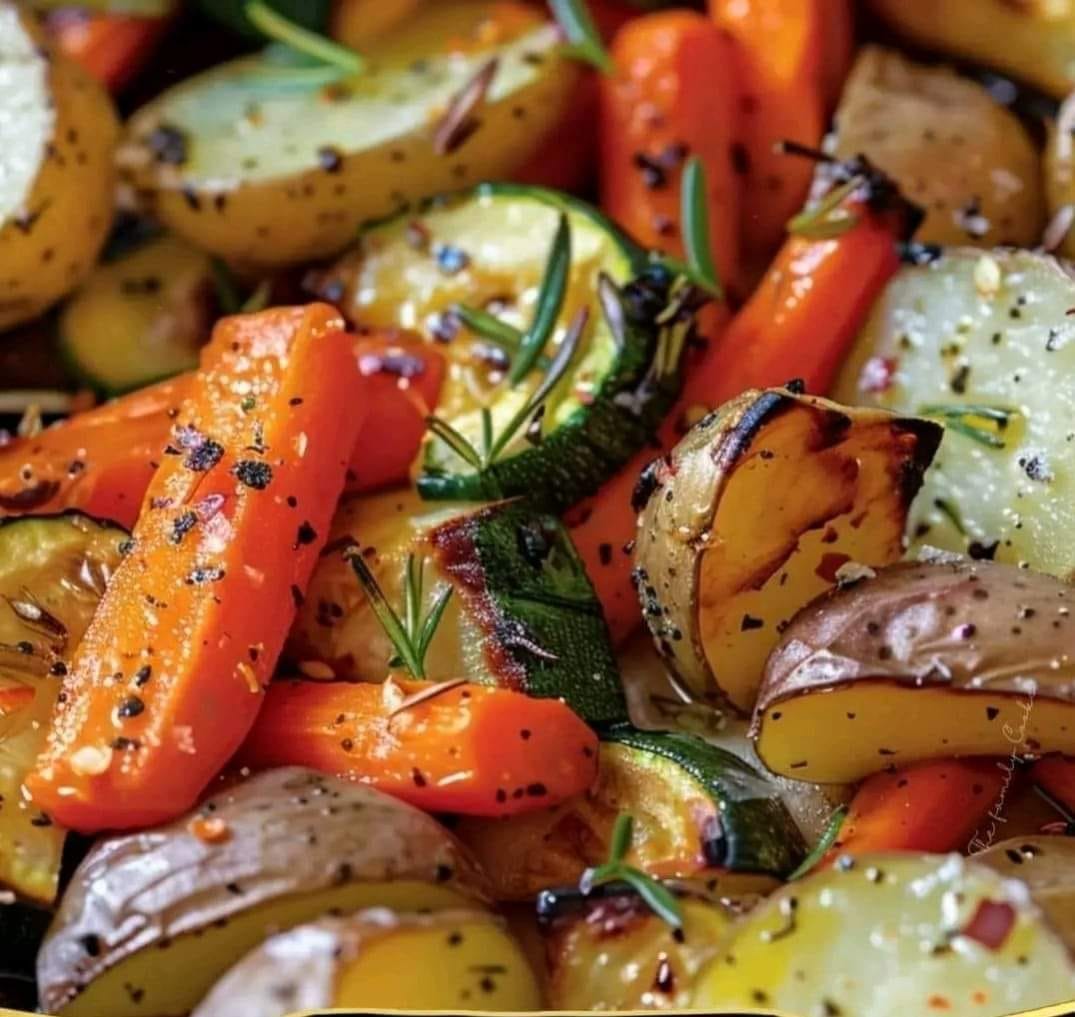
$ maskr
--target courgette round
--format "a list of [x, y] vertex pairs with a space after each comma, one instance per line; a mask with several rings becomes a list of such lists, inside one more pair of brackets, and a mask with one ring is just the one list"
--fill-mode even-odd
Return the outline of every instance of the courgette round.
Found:
[[[513, 435], [491, 465], [478, 470], [440, 437], [428, 437], [417, 485], [423, 497], [434, 500], [491, 500], [525, 495], [545, 510], [560, 511], [590, 494], [651, 440], [679, 389], [678, 353], [692, 324], [693, 313], [673, 300], [674, 278], [590, 205], [556, 191], [507, 184], [487, 184], [369, 228], [357, 246], [320, 280], [319, 291], [361, 326], [413, 328], [441, 345], [453, 363], [437, 414], [475, 449], [483, 448], [482, 406], [489, 409], [494, 439], [506, 431]], [[562, 305], [545, 353], [553, 358], [582, 308], [588, 313], [575, 356], [547, 399], [539, 423], [510, 432], [509, 424], [541, 383], [541, 365], [513, 386], [509, 375], [514, 351], [466, 328], [456, 312], [459, 302], [494, 314], [511, 327], [524, 331], [532, 319], [547, 261], [562, 213], [571, 236], [571, 264]]]
[[210, 257], [172, 236], [165, 235], [149, 240], [108, 263], [101, 263], [62, 309], [58, 320], [60, 348], [72, 373], [82, 382], [105, 396], [115, 396], [197, 367], [199, 349], [207, 339], [219, 309], [215, 295]]
[[23, 777], [34, 764], [48, 732], [51, 714], [66, 668], [65, 661], [82, 636], [111, 575], [121, 559], [127, 532], [114, 524], [73, 512], [50, 516], [30, 516], [0, 520], [0, 883], [31, 899], [49, 903], [56, 895], [65, 833], [24, 797], [21, 790]]

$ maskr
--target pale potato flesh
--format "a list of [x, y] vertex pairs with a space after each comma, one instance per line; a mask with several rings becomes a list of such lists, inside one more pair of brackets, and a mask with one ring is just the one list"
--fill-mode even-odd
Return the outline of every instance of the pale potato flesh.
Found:
[[948, 410], [979, 406], [1011, 412], [1005, 428], [971, 415], [965, 421], [985, 437], [971, 438], [950, 426], [908, 520], [912, 554], [925, 545], [988, 556], [1068, 579], [1075, 578], [1075, 344], [1075, 283], [1068, 271], [1053, 259], [1024, 251], [987, 251], [951, 250], [932, 264], [902, 269], [882, 294], [836, 386], [836, 398], [912, 413], [940, 405]]
[[1070, 0], [870, 0], [869, 6], [900, 34], [928, 49], [945, 53], [1006, 72], [1047, 92], [1056, 98], [1063, 98], [1075, 85], [1075, 4]]
[[1046, 220], [1038, 151], [1018, 118], [996, 102], [982, 86], [947, 68], [917, 64], [896, 51], [869, 45], [861, 50], [846, 84], [835, 118], [835, 155], [846, 160], [861, 154], [896, 181], [903, 193], [925, 211], [925, 219], [914, 237], [924, 243], [1034, 246], [1039, 240]]
[[[499, 20], [498, 5], [490, 0], [468, 0], [464, 3], [425, 5], [368, 52], [365, 71], [336, 85], [318, 88], [263, 83], [263, 67], [250, 57], [234, 61], [182, 82], [133, 116], [121, 155], [127, 177], [169, 227], [202, 248], [225, 257], [260, 264], [282, 264], [333, 255], [353, 240], [360, 225], [401, 211], [414, 201], [490, 179], [503, 179], [528, 160], [569, 107], [581, 70], [559, 54], [559, 33], [538, 11]], [[484, 101], [475, 112], [476, 129], [447, 150], [435, 146], [436, 129], [453, 101], [493, 58], [498, 62]], [[175, 131], [183, 140], [183, 159], [160, 163], [153, 151], [153, 138], [160, 129]]]
[[757, 1008], [806, 1015], [838, 1014], [842, 1017], [902, 1017], [939, 1012], [955, 1017], [1006, 1014], [1070, 1000], [1075, 993], [1075, 969], [1065, 947], [1032, 902], [1025, 886], [957, 856], [881, 855], [855, 857], [849, 865], [816, 872], [780, 890], [740, 921], [698, 982], [691, 1005], [708, 1012]]

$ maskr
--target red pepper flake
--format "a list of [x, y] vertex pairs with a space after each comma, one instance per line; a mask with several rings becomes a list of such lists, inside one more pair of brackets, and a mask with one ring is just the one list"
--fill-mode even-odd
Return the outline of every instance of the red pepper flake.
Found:
[[961, 930], [961, 934], [980, 943], [991, 950], [997, 950], [1004, 944], [1016, 922], [1016, 914], [1013, 908], [1007, 903], [982, 900], [969, 923]]
[[827, 582], [835, 584], [837, 580], [837, 572], [852, 559], [846, 554], [835, 552], [826, 552], [814, 571], [817, 576]]
[[219, 844], [226, 843], [231, 837], [231, 832], [227, 823], [219, 817], [198, 816], [191, 820], [188, 826], [188, 832], [202, 842], [208, 844]]

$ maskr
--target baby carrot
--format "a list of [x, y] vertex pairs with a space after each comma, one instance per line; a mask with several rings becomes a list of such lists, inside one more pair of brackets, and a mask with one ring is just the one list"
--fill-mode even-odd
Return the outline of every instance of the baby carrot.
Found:
[[382, 684], [278, 680], [269, 688], [263, 709], [238, 759], [253, 768], [302, 765], [368, 784], [425, 810], [483, 816], [509, 815], [548, 807], [586, 790], [596, 777], [598, 737], [560, 700], [533, 698], [515, 691], [464, 682], [435, 684], [391, 679]]
[[131, 550], [116, 571], [65, 678], [47, 744], [26, 783], [36, 805], [63, 826], [86, 832], [153, 825], [185, 812], [240, 745], [262, 705], [266, 685], [328, 529], [367, 400], [342, 318], [326, 304], [225, 318], [217, 326], [172, 428], [171, 442], [147, 492], [146, 506], [133, 532]]

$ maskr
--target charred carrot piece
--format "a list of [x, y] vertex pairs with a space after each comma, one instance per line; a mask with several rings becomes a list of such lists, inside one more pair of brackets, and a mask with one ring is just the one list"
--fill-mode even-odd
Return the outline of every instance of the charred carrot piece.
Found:
[[706, 171], [711, 252], [723, 281], [732, 284], [739, 270], [740, 180], [735, 169], [734, 151], [739, 130], [739, 106], [734, 44], [708, 17], [692, 11], [670, 10], [630, 20], [616, 35], [610, 51], [617, 70], [600, 81], [600, 196], [603, 209], [643, 246], [679, 256], [684, 255], [680, 215], [680, 184], [685, 160], [697, 155]]
[[799, 209], [807, 196], [813, 169], [808, 163], [784, 156], [774, 149], [780, 141], [789, 140], [817, 147], [825, 130], [824, 98], [821, 74], [825, 19], [832, 0], [710, 0], [709, 7], [714, 21], [734, 39], [742, 100], [741, 143], [738, 152], [744, 184], [743, 244], [752, 261], [764, 264], [783, 238], [786, 221]]
[[157, 42], [166, 30], [168, 19], [91, 13], [73, 10], [60, 10], [51, 15], [47, 23], [50, 32], [57, 41], [61, 50], [73, 59], [102, 84], [114, 92], [120, 90], [146, 62]]
[[65, 827], [88, 832], [153, 825], [188, 809], [245, 738], [263, 702], [265, 688], [327, 532], [366, 404], [362, 380], [341, 317], [325, 304], [226, 318], [217, 325], [173, 426], [171, 442], [150, 485], [145, 508], [133, 532], [132, 549], [116, 571], [65, 678], [47, 745], [26, 783], [36, 805]]
[[851, 0], [828, 0], [822, 22], [822, 50], [821, 81], [826, 113], [830, 114], [837, 106], [845, 82], [853, 62], [855, 49], [855, 17]]
[[[780, 385], [794, 378], [802, 378], [808, 391], [824, 395], [879, 292], [899, 267], [896, 241], [907, 234], [915, 213], [878, 178], [861, 193], [851, 194], [841, 206], [858, 221], [844, 233], [827, 239], [789, 238], [753, 296], [727, 325], [724, 306], [712, 305], [705, 349], [693, 351], [686, 366], [684, 391], [658, 436], [660, 448], [667, 452], [690, 426], [714, 408], [748, 388]], [[626, 552], [635, 536], [637, 511], [630, 499], [641, 470], [654, 458], [654, 449], [643, 450], [594, 496], [573, 510], [566, 521], [601, 602], [614, 640], [621, 643], [642, 621], [631, 580], [632, 556]]]
[[[194, 377], [188, 374], [114, 400], [48, 429], [33, 439], [19, 439], [0, 447], [0, 516], [77, 509], [133, 527], [146, 491], [159, 464], [174, 419]], [[367, 425], [376, 436], [370, 441], [359, 438], [348, 474], [348, 490], [369, 491], [405, 481], [425, 433], [425, 419], [437, 403], [446, 370], [443, 356], [416, 337], [391, 332], [358, 338], [353, 349], [361, 372], [369, 379]]]
[[998, 805], [1008, 776], [998, 759], [945, 759], [929, 761], [907, 767], [892, 773], [878, 773], [864, 781], [857, 791], [837, 838], [826, 857], [829, 862], [841, 855], [901, 850], [931, 852], [943, 852], [968, 849], [992, 809]]
[[487, 816], [509, 815], [548, 807], [586, 790], [595, 779], [598, 738], [566, 705], [557, 700], [532, 698], [514, 691], [469, 683], [425, 683], [390, 679], [382, 685], [279, 680], [269, 688], [262, 711], [238, 758], [253, 769], [298, 764], [370, 785], [427, 811]]

